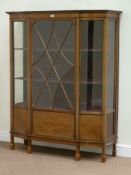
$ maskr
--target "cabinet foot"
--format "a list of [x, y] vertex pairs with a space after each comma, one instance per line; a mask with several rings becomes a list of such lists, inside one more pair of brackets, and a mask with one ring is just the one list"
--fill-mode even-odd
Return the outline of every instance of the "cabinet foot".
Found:
[[28, 140], [24, 139], [24, 145], [28, 145]]
[[107, 156], [103, 155], [101, 157], [101, 162], [104, 163], [106, 162], [106, 157]]
[[116, 144], [113, 144], [112, 155], [114, 157], [116, 157]]
[[32, 147], [31, 140], [28, 140], [27, 153], [30, 154], [32, 153]]
[[79, 145], [77, 146], [76, 147], [75, 160], [78, 161], [80, 160], [80, 146]]
[[29, 147], [27, 147], [27, 152], [28, 154], [32, 154], [32, 147], [27, 146]]
[[10, 150], [14, 150], [15, 148], [15, 144], [14, 143], [10, 143]]
[[14, 138], [13, 134], [11, 134], [10, 139], [10, 150], [14, 150], [15, 149]]
[[105, 151], [105, 147], [103, 147], [102, 150], [101, 162], [103, 163], [106, 162], [106, 156]]

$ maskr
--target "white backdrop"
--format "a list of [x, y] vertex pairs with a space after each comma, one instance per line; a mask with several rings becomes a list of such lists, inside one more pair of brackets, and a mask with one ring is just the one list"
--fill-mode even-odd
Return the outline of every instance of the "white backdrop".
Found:
[[46, 0], [12, 0], [14, 1], [8, 0], [0, 0], [0, 134], [5, 133], [9, 131], [10, 121], [10, 111], [9, 104], [10, 106], [9, 99], [10, 94], [9, 91], [9, 81], [10, 77], [9, 70], [9, 26], [8, 15], [4, 12], [9, 11], [25, 11], [42, 10], [40, 11], [47, 10], [57, 10], [78, 9], [102, 9], [119, 10], [123, 11], [120, 22], [120, 65], [119, 96], [119, 113], [118, 136], [118, 143], [127, 147], [131, 149], [131, 91], [131, 0], [109, 0], [111, 1], [103, 0]]

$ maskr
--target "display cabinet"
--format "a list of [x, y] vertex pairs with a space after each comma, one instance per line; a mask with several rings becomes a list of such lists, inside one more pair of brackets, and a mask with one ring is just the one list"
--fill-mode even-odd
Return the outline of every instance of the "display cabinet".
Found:
[[117, 127], [118, 105], [118, 73], [119, 65], [118, 56], [119, 34], [119, 11], [101, 10], [77, 10], [75, 11], [61, 11], [7, 12], [10, 16], [10, 48], [11, 102], [11, 139], [10, 148], [14, 150], [14, 137], [23, 138], [27, 147], [28, 153], [32, 153], [32, 140], [74, 145], [76, 148], [76, 152], [75, 156], [76, 160], [80, 160], [80, 147], [99, 147], [102, 151], [101, 159], [104, 163], [106, 159], [106, 147], [112, 144], [112, 155], [116, 156]]

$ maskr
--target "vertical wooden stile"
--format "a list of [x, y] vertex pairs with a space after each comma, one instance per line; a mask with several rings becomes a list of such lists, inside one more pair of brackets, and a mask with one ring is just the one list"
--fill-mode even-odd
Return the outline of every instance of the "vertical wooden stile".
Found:
[[80, 131], [79, 124], [80, 120], [79, 116], [80, 100], [80, 63], [79, 65], [80, 59], [80, 22], [79, 18], [75, 19], [77, 20], [76, 25], [76, 58], [75, 75], [76, 79], [75, 84], [76, 84], [75, 88], [76, 94], [76, 106], [75, 104], [76, 108], [75, 114], [76, 120], [76, 140], [79, 140]]
[[115, 89], [114, 93], [115, 91], [114, 98], [115, 107], [114, 122], [114, 129], [113, 127], [115, 138], [115, 143], [117, 139], [117, 133], [118, 125], [117, 127], [118, 123], [118, 103], [119, 97], [118, 99], [119, 95], [119, 18], [116, 19], [115, 30]]
[[27, 68], [28, 82], [28, 86], [27, 84], [28, 88], [28, 153], [31, 153], [32, 152], [31, 143], [31, 132], [32, 116], [32, 79], [31, 81], [32, 77], [31, 74], [32, 76], [32, 38], [31, 40], [32, 36], [31, 25], [31, 21], [29, 18], [27, 21], [28, 26], [27, 24], [27, 35], [28, 37], [27, 46], [28, 47], [27, 51], [28, 49], [27, 54], [27, 64], [28, 64]]
[[14, 149], [14, 138], [13, 134], [14, 122], [13, 105], [14, 101], [14, 84], [13, 80], [14, 82], [13, 78], [14, 80], [13, 74], [14, 76], [14, 61], [13, 56], [14, 58], [13, 53], [13, 22], [10, 17], [10, 24], [9, 22], [10, 28], [10, 116], [11, 120], [10, 125], [11, 140], [10, 149]]
[[106, 130], [107, 120], [106, 122], [107, 118], [107, 75], [108, 59], [108, 25], [109, 21], [108, 23], [108, 18], [105, 18], [104, 23], [104, 34], [103, 49], [103, 104], [102, 102], [103, 106], [103, 121], [102, 134], [103, 142], [105, 146], [106, 140]]

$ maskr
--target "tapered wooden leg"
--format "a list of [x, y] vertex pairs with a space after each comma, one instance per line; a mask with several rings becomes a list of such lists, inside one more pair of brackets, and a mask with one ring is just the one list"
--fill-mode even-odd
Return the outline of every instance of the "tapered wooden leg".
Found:
[[24, 139], [24, 145], [28, 145], [28, 140]]
[[15, 149], [14, 138], [14, 137], [11, 133], [10, 140], [10, 150], [14, 150]]
[[106, 156], [105, 151], [105, 147], [102, 148], [102, 149], [101, 162], [104, 162], [102, 163], [106, 162]]
[[113, 144], [112, 155], [114, 158], [116, 155], [116, 144]]
[[76, 147], [75, 160], [78, 160], [76, 161], [80, 160], [80, 145], [77, 145]]
[[28, 140], [27, 150], [28, 154], [31, 154], [32, 152], [32, 147], [31, 140]]

